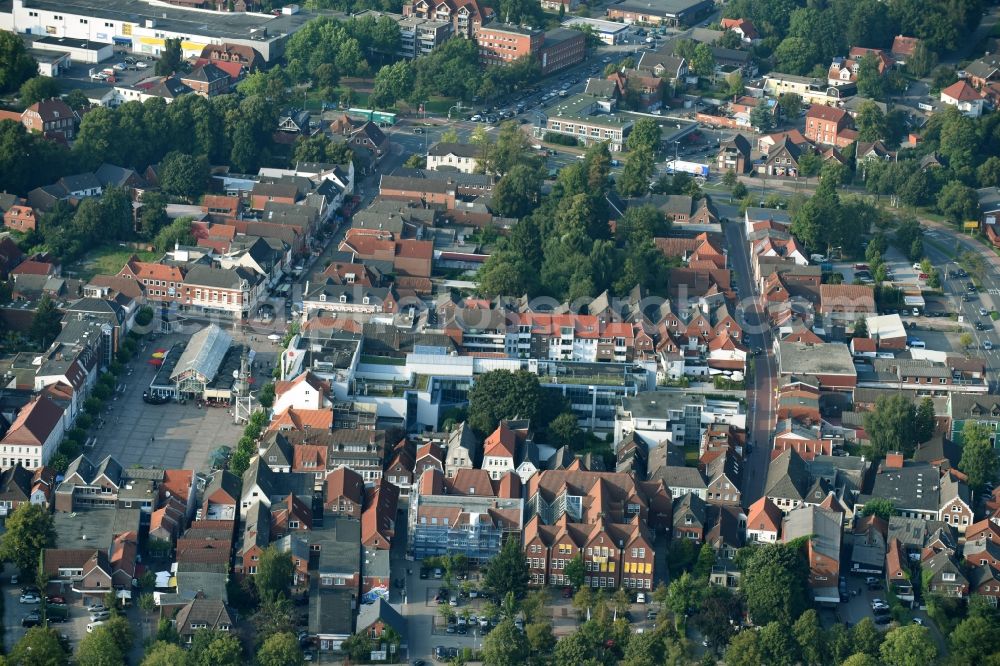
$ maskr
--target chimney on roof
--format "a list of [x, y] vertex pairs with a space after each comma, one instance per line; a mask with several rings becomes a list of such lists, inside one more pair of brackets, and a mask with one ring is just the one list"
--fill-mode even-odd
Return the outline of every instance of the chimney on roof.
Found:
[[903, 453], [896, 451], [898, 452], [891, 452], [887, 453], [885, 461], [885, 467], [895, 469], [901, 469], [904, 465]]

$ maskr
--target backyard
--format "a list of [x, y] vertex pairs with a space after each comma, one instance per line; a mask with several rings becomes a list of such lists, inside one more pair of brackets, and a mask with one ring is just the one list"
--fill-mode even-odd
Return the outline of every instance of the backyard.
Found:
[[102, 246], [90, 251], [85, 257], [69, 265], [64, 271], [66, 275], [80, 279], [87, 280], [98, 274], [116, 275], [132, 255], [136, 255], [141, 261], [154, 261], [159, 257], [156, 253], [124, 248], [117, 244]]

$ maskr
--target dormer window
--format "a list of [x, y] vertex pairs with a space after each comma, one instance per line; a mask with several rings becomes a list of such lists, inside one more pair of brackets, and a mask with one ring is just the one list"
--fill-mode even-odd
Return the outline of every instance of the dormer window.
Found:
[[341, 295], [339, 299], [341, 303], [346, 303], [347, 301], [347, 296], [345, 295]]
[[326, 294], [320, 294], [320, 300], [321, 302], [325, 302], [327, 299]]
[[363, 304], [366, 305], [370, 304], [370, 299], [368, 296], [364, 296], [366, 297], [363, 297]]

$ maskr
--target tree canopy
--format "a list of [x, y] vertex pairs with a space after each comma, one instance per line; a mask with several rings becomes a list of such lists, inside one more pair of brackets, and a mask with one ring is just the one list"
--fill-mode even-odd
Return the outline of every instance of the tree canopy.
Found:
[[499, 553], [488, 563], [484, 577], [484, 581], [487, 587], [495, 592], [501, 598], [511, 593], [516, 599], [526, 594], [528, 582], [530, 578], [528, 568], [518, 538], [506, 538]]
[[808, 570], [801, 549], [795, 544], [767, 544], [754, 549], [742, 566], [741, 590], [747, 603], [747, 609], [755, 624], [762, 625], [774, 621], [790, 626], [808, 606], [807, 591]]
[[53, 547], [56, 539], [54, 524], [51, 514], [42, 506], [30, 503], [22, 503], [6, 518], [6, 531], [0, 537], [0, 560], [11, 562], [24, 573], [34, 575], [43, 549]]

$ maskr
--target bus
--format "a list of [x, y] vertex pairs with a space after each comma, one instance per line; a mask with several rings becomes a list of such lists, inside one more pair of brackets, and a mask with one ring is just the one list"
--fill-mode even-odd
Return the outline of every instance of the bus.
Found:
[[391, 126], [396, 124], [396, 114], [387, 112], [358, 108], [350, 108], [347, 112], [348, 116], [356, 119], [369, 120], [380, 126]]

